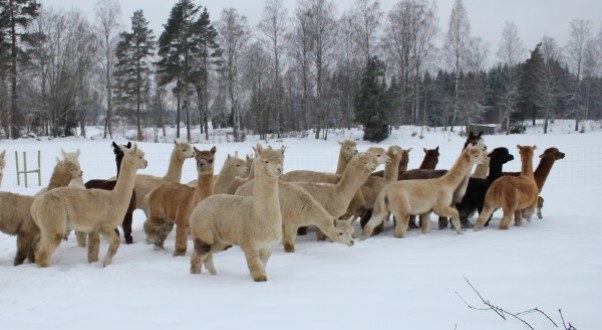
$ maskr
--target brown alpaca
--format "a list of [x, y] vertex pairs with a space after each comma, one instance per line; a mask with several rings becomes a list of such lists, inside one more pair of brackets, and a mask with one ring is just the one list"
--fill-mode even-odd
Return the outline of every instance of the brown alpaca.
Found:
[[135, 204], [137, 209], [142, 209], [148, 217], [148, 206], [145, 202], [145, 196], [153, 189], [159, 185], [166, 182], [180, 182], [182, 174], [182, 170], [183, 164], [186, 159], [194, 157], [193, 147], [187, 142], [180, 142], [174, 141], [174, 146], [170, 158], [170, 162], [165, 176], [161, 177], [151, 175], [139, 174], [135, 176], [135, 191], [136, 199]]
[[83, 173], [80, 168], [80, 164], [78, 158], [80, 154], [79, 148], [76, 152], [71, 153], [67, 153], [61, 148], [61, 154], [63, 155], [63, 159], [57, 158], [57, 163], [53, 170], [49, 183], [47, 187], [43, 188], [34, 195], [38, 196], [48, 191], [58, 187], [66, 187], [70, 182], [74, 178], [78, 177], [82, 177]]
[[255, 180], [252, 197], [228, 195], [222, 194], [209, 196], [197, 205], [190, 216], [190, 227], [192, 238], [194, 242], [194, 249], [191, 255], [191, 262], [190, 273], [199, 274], [203, 264], [210, 274], [217, 274], [213, 263], [213, 254], [224, 250], [233, 245], [238, 245], [244, 252], [251, 275], [255, 281], [266, 281], [267, 277], [265, 268], [273, 248], [282, 238], [282, 218], [279, 200], [278, 177], [282, 175], [282, 167], [285, 147], [278, 149], [264, 148], [257, 143], [254, 164]]
[[508, 229], [511, 220], [514, 214], [515, 225], [518, 226], [522, 223], [522, 217], [521, 210], [526, 209], [527, 220], [529, 221], [536, 206], [539, 192], [533, 173], [533, 153], [537, 146], [523, 146], [517, 145], [521, 159], [521, 174], [517, 176], [508, 175], [504, 175], [494, 181], [487, 191], [484, 202], [483, 210], [480, 214], [475, 229], [482, 229], [493, 212], [498, 208], [502, 208], [503, 212], [503, 216], [499, 226], [500, 229]]
[[[338, 220], [325, 210], [323, 206], [304, 190], [294, 183], [279, 181], [279, 196], [283, 225], [283, 244], [286, 252], [294, 252], [298, 228], [314, 225], [328, 237], [331, 241], [351, 246], [353, 245], [353, 229], [351, 225], [351, 221], [343, 220]], [[253, 196], [254, 179], [236, 190], [236, 195], [243, 196]]]
[[[30, 209], [35, 197], [5, 192], [0, 192], [0, 231], [10, 235], [17, 235], [17, 250], [14, 262], [15, 266], [23, 263], [26, 258], [33, 262], [35, 261], [34, 250], [35, 252], [35, 246], [39, 240], [39, 230], [31, 217]], [[62, 180], [56, 180], [54, 187], [59, 184], [68, 185], [81, 180], [81, 171], [78, 165], [73, 164], [75, 153], [63, 153], [66, 159], [72, 159], [69, 161], [59, 159], [53, 170], [53, 173], [60, 173]], [[65, 183], [66, 179], [70, 179], [70, 183]]]
[[134, 185], [136, 170], [147, 167], [147, 162], [144, 158], [144, 152], [135, 145], [130, 149], [120, 146], [124, 153], [119, 176], [115, 187], [112, 191], [97, 189], [85, 189], [63, 187], [52, 190], [36, 198], [31, 207], [31, 214], [34, 221], [40, 230], [41, 238], [35, 252], [36, 264], [41, 267], [46, 267], [50, 265], [50, 257], [59, 244], [67, 229], [93, 234], [89, 235], [88, 254], [88, 262], [98, 261], [99, 242], [99, 232], [108, 240], [110, 244], [102, 266], [109, 265], [119, 246], [120, 240], [114, 229], [121, 223], [129, 205]]
[[439, 159], [440, 154], [439, 151], [439, 147], [437, 147], [433, 149], [429, 149], [423, 148], [425, 155], [423, 159], [423, 160], [418, 168], [421, 169], [435, 169]]
[[214, 147], [208, 151], [201, 151], [195, 148], [194, 149], [198, 175], [196, 188], [192, 188], [188, 185], [170, 182], [161, 184], [150, 192], [147, 196], [149, 200], [149, 217], [144, 224], [144, 229], [147, 236], [147, 242], [154, 243], [156, 249], [163, 249], [163, 243], [175, 224], [176, 228], [175, 247], [173, 254], [175, 256], [181, 256], [185, 255], [187, 247], [187, 236], [189, 225], [189, 217], [194, 207], [203, 199], [213, 194], [214, 166], [216, 147]]
[[[540, 156], [540, 161], [537, 167], [534, 171], [534, 178], [537, 185], [540, 194], [548, 176], [556, 160], [565, 159], [565, 154], [555, 147], [551, 147], [546, 149]], [[543, 204], [543, 199], [540, 195], [538, 198], [537, 209], [536, 213], [538, 218], [541, 219], [543, 218], [541, 211]], [[517, 176], [521, 174], [517, 172], [504, 172], [503, 175], [512, 175]]]
[[[381, 191], [375, 203], [372, 216], [364, 228], [362, 236], [367, 237], [372, 235], [372, 230], [383, 221], [390, 211], [398, 220], [395, 226], [394, 236], [398, 238], [404, 238], [411, 214], [422, 214], [427, 218], [431, 211], [441, 216], [451, 217], [457, 233], [461, 233], [458, 211], [452, 205], [454, 191], [470, 171], [473, 165], [483, 162], [486, 153], [479, 147], [471, 146], [463, 150], [451, 169], [442, 177], [433, 179], [411, 180], [400, 181], [390, 184]], [[422, 233], [430, 232], [430, 221], [422, 221]]]
[[6, 150], [3, 150], [0, 154], [0, 187], [3, 179], [3, 169], [5, 168], [6, 162]]

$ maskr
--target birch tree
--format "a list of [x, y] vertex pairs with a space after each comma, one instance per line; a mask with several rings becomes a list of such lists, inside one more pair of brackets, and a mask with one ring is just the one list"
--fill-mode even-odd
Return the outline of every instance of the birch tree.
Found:
[[586, 57], [587, 44], [592, 37], [592, 30], [593, 26], [592, 22], [588, 20], [577, 19], [570, 22], [570, 38], [566, 47], [567, 51], [568, 61], [571, 71], [575, 76], [573, 103], [575, 118], [575, 131], [579, 131], [579, 125], [580, 121], [585, 115], [585, 108], [584, 101], [581, 95], [581, 83], [583, 72], [583, 63]]
[[520, 78], [517, 66], [524, 58], [526, 50], [524, 44], [518, 35], [518, 30], [516, 26], [513, 22], [506, 22], [497, 53], [497, 57], [506, 69], [506, 74], [504, 78], [504, 90], [500, 98], [500, 108], [501, 112], [500, 117], [507, 133], [510, 133], [510, 122], [512, 113], [516, 112], [516, 107], [518, 96], [518, 85]]

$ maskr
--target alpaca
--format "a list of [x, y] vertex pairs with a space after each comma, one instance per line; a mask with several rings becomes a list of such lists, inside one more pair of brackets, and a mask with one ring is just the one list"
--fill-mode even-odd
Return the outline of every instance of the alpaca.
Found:
[[490, 158], [487, 158], [485, 162], [481, 164], [476, 165], [475, 169], [471, 175], [471, 178], [481, 179], [485, 179], [487, 178], [490, 166]]
[[83, 174], [80, 167], [79, 158], [80, 153], [79, 148], [76, 152], [68, 153], [61, 149], [61, 154], [63, 155], [63, 159], [57, 158], [57, 164], [54, 168], [50, 178], [48, 186], [43, 188], [34, 195], [38, 196], [48, 191], [58, 187], [66, 187], [74, 177], [81, 177]]
[[[241, 176], [246, 176], [250, 171], [250, 167], [246, 164], [245, 160], [239, 158], [236, 153], [233, 157], [229, 153], [218, 175], [214, 179], [214, 194], [223, 194], [228, 193], [235, 180], [236, 177]], [[194, 182], [196, 183], [196, 179]]]
[[244, 251], [250, 273], [255, 281], [267, 281], [266, 266], [274, 245], [282, 239], [282, 217], [279, 200], [278, 179], [282, 174], [283, 170], [284, 146], [280, 149], [264, 148], [257, 143], [254, 164], [255, 180], [252, 197], [221, 194], [209, 196], [198, 204], [194, 209], [190, 217], [190, 229], [194, 244], [194, 249], [191, 255], [190, 273], [199, 274], [203, 264], [210, 274], [216, 274], [212, 255], [236, 244]]
[[[297, 233], [299, 228], [314, 225], [328, 237], [331, 241], [341, 243], [349, 246], [353, 246], [353, 230], [350, 220], [338, 220], [325, 210], [323, 206], [304, 190], [295, 184], [290, 182], [279, 181], [279, 196], [283, 225], [283, 243], [285, 252], [294, 252]], [[248, 183], [242, 186], [236, 191], [236, 195], [243, 196], [253, 196], [254, 179]]]
[[439, 147], [437, 147], [433, 149], [429, 149], [423, 148], [425, 155], [421, 163], [418, 168], [421, 169], [435, 169], [439, 159], [440, 154], [439, 151]]
[[208, 151], [201, 151], [194, 148], [197, 171], [198, 175], [197, 186], [193, 188], [187, 185], [173, 182], [164, 183], [155, 188], [147, 195], [149, 208], [149, 218], [144, 222], [144, 227], [147, 237], [147, 242], [154, 243], [156, 249], [163, 249], [163, 245], [166, 238], [171, 231], [174, 225], [176, 226], [175, 248], [173, 254], [175, 256], [184, 256], [187, 248], [187, 234], [189, 226], [189, 217], [194, 207], [203, 199], [213, 194], [214, 166], [216, 147]]
[[[546, 149], [540, 156], [540, 162], [534, 172], [535, 181], [538, 187], [539, 192], [541, 193], [546, 180], [556, 160], [564, 159], [565, 154], [555, 147], [551, 147]], [[536, 210], [538, 219], [542, 219], [543, 217], [541, 211], [543, 204], [543, 198], [538, 196], [538, 202]], [[514, 172], [504, 172], [503, 175], [512, 175], [517, 176], [521, 173]], [[488, 221], [486, 225], [488, 225]]]
[[534, 178], [532, 161], [533, 159], [533, 152], [537, 146], [523, 146], [517, 145], [521, 159], [521, 172], [520, 176], [504, 175], [500, 177], [492, 183], [485, 196], [483, 210], [480, 214], [475, 229], [478, 230], [483, 228], [485, 223], [490, 217], [494, 210], [501, 207], [503, 210], [503, 216], [499, 226], [500, 229], [508, 229], [508, 227], [513, 215], [516, 227], [520, 225], [522, 220], [521, 210], [527, 209], [527, 220], [530, 221], [530, 218], [537, 204], [537, 200], [539, 191]]
[[490, 167], [488, 171], [489, 174], [486, 179], [482, 179], [471, 177], [469, 180], [467, 190], [461, 202], [455, 205], [459, 212], [461, 223], [466, 227], [471, 227], [465, 224], [469, 222], [468, 218], [477, 210], [481, 212], [483, 207], [484, 199], [487, 191], [493, 182], [502, 175], [502, 168], [504, 164], [514, 159], [514, 158], [509, 152], [507, 148], [500, 147], [493, 150], [489, 155], [487, 163], [489, 163]]
[[98, 189], [83, 189], [63, 187], [55, 189], [35, 198], [31, 206], [31, 214], [34, 221], [40, 230], [40, 241], [35, 252], [36, 264], [41, 267], [46, 267], [50, 265], [50, 258], [54, 250], [58, 247], [67, 228], [86, 233], [93, 233], [89, 236], [88, 253], [88, 262], [94, 262], [98, 260], [99, 243], [99, 232], [108, 240], [110, 244], [102, 266], [109, 265], [119, 246], [120, 240], [114, 230], [121, 222], [127, 210], [133, 190], [136, 170], [146, 168], [147, 162], [144, 158], [144, 152], [135, 145], [130, 149], [120, 146], [124, 154], [117, 183], [114, 189], [110, 191]]
[[148, 206], [145, 202], [144, 197], [153, 189], [162, 183], [169, 182], [180, 182], [182, 174], [182, 170], [183, 164], [186, 159], [194, 157], [194, 153], [191, 145], [187, 142], [178, 142], [174, 140], [174, 147], [170, 157], [170, 161], [167, 172], [163, 177], [153, 176], [154, 175], [138, 174], [135, 178], [135, 208], [143, 210], [148, 219]]
[[6, 162], [6, 150], [3, 150], [0, 154], [0, 187], [3, 179], [3, 169], [5, 168]]
[[[413, 148], [406, 149], [408, 150], [401, 149], [402, 154], [400, 156], [399, 161], [397, 166], [398, 170], [398, 175], [406, 171], [407, 171], [407, 167], [409, 162], [409, 153], [412, 149]], [[379, 170], [371, 174], [371, 177], [375, 176], [379, 177], [383, 177], [385, 175], [385, 171], [383, 170]]]
[[[486, 154], [480, 147], [470, 146], [463, 150], [451, 169], [443, 177], [431, 179], [398, 181], [389, 185], [382, 190], [375, 202], [373, 214], [363, 230], [362, 236], [367, 237], [371, 236], [373, 229], [383, 221], [390, 210], [398, 220], [395, 225], [394, 236], [398, 238], [404, 237], [408, 226], [409, 219], [412, 214], [420, 214], [428, 218], [428, 214], [432, 211], [441, 216], [451, 217], [457, 233], [462, 233], [457, 210], [452, 205], [454, 191], [470, 171], [474, 164], [482, 163]], [[422, 221], [422, 233], [430, 232], [430, 221]]]
[[[40, 232], [38, 228], [31, 217], [30, 208], [36, 196], [29, 196], [6, 192], [0, 192], [0, 231], [10, 235], [17, 235], [17, 250], [14, 262], [15, 266], [20, 265], [27, 259], [34, 263], [35, 257], [34, 253], [36, 244], [39, 240]], [[53, 169], [53, 173], [61, 173], [62, 180], [56, 180], [54, 186], [62, 183], [66, 186], [65, 180], [70, 179], [69, 184], [79, 181], [81, 182], [81, 169], [71, 161], [59, 160]], [[75, 154], [67, 154], [67, 158], [69, 158]]]
[[295, 184], [306, 190], [309, 194], [322, 204], [327, 211], [337, 218], [344, 216], [353, 197], [378, 165], [378, 158], [373, 154], [369, 152], [363, 152], [353, 157], [346, 167], [340, 179], [337, 183], [312, 182], [295, 182]]
[[[123, 229], [123, 233], [126, 244], [133, 244], [132, 230], [133, 214], [135, 206], [136, 195], [134, 190], [129, 204], [121, 225]], [[83, 188], [91, 189], [93, 188], [98, 189], [111, 190], [115, 187], [117, 180], [108, 180], [94, 179], [86, 182]], [[121, 148], [114, 142], [112, 142], [113, 151], [115, 155], [115, 159], [117, 168], [117, 176], [118, 178], [121, 164], [124, 154]], [[86, 239], [83, 233], [76, 232], [77, 240], [79, 246], [84, 247], [86, 246]], [[124, 147], [128, 149], [131, 148], [131, 142], [128, 142]]]
[[358, 153], [357, 146], [356, 142], [352, 140], [343, 140], [342, 142], [338, 140], [339, 146], [340, 144], [340, 149], [338, 157], [337, 166], [335, 173], [338, 174], [342, 174], [345, 168], [348, 163], [352, 158], [354, 156]]

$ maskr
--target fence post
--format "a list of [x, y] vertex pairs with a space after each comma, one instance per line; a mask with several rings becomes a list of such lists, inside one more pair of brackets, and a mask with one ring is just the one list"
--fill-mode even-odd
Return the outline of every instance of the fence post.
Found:
[[38, 183], [40, 187], [41, 185], [41, 152], [39, 149], [37, 153], [38, 159], [38, 168], [36, 169], [31, 170], [27, 170], [27, 158], [26, 153], [27, 152], [23, 151], [23, 171], [19, 170], [18, 152], [16, 150], [15, 153], [16, 164], [17, 178], [17, 182], [19, 186], [20, 184], [20, 174], [24, 174], [24, 181], [25, 187], [28, 187], [28, 174], [31, 173], [37, 173], [38, 175]]

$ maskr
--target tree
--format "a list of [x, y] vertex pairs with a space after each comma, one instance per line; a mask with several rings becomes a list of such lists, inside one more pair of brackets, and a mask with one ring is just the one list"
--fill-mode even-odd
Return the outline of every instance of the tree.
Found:
[[241, 127], [240, 104], [241, 93], [240, 86], [242, 59], [250, 33], [246, 17], [240, 16], [235, 8], [229, 8], [222, 11], [221, 18], [218, 24], [218, 30], [220, 34], [222, 47], [224, 54], [222, 70], [225, 79], [231, 110], [232, 124], [228, 121], [233, 127], [233, 139], [238, 142], [241, 141], [240, 131]]
[[355, 99], [354, 106], [356, 117], [356, 121], [364, 126], [364, 134], [363, 139], [368, 141], [377, 143], [382, 141], [389, 136], [387, 114], [388, 108], [386, 87], [384, 82], [385, 78], [386, 68], [384, 63], [376, 57], [371, 57], [368, 61], [362, 78], [359, 92]]
[[[2, 119], [8, 121], [11, 128], [6, 134], [15, 139], [20, 136], [19, 132], [23, 125], [23, 119], [19, 111], [18, 100], [19, 102], [17, 83], [19, 69], [18, 62], [25, 63], [27, 59], [25, 55], [24, 47], [31, 42], [31, 35], [26, 32], [27, 27], [33, 19], [39, 15], [40, 5], [36, 0], [1, 0], [0, 5], [0, 60], [2, 63], [9, 58], [8, 67], [11, 85], [10, 114], [2, 113]], [[0, 77], [4, 82], [6, 66], [0, 64]]]
[[380, 2], [377, 0], [370, 2], [370, 0], [355, 0], [354, 7], [352, 10], [352, 17], [355, 18], [352, 25], [355, 32], [356, 42], [364, 57], [364, 64], [374, 55], [375, 47], [373, 44], [377, 39], [378, 29], [380, 25], [380, 18], [382, 15], [380, 8]]
[[516, 106], [518, 99], [518, 85], [520, 77], [519, 72], [516, 67], [523, 59], [525, 51], [525, 46], [518, 36], [518, 31], [516, 25], [511, 22], [506, 22], [505, 26], [497, 53], [498, 58], [505, 67], [504, 86], [504, 90], [500, 98], [500, 109], [502, 112], [500, 116], [502, 122], [502, 126], [506, 128], [507, 133], [510, 133], [510, 123], [512, 114], [517, 110]]
[[118, 1], [114, 0], [98, 0], [95, 9], [95, 13], [98, 25], [100, 47], [103, 55], [101, 62], [104, 79], [106, 94], [106, 103], [107, 108], [104, 129], [104, 133], [103, 137], [106, 138], [108, 134], [112, 139], [112, 97], [112, 91], [113, 73], [115, 61], [114, 57], [116, 44], [115, 34], [120, 25], [119, 21], [121, 13], [121, 7]]
[[575, 117], [575, 131], [579, 131], [579, 124], [580, 118], [584, 117], [585, 110], [584, 101], [581, 97], [581, 82], [583, 71], [583, 65], [586, 55], [587, 45], [592, 36], [592, 21], [577, 19], [570, 22], [570, 38], [567, 46], [569, 67], [575, 76], [575, 80], [573, 93], [573, 102]]
[[141, 123], [141, 114], [143, 89], [148, 86], [151, 70], [151, 58], [154, 54], [155, 43], [154, 38], [153, 31], [148, 28], [148, 22], [145, 18], [142, 10], [136, 10], [131, 18], [131, 32], [122, 32], [116, 50], [117, 63], [115, 76], [117, 81], [118, 90], [122, 92], [121, 97], [122, 103], [128, 104], [130, 100], [135, 100], [135, 113], [138, 141], [143, 141], [143, 137]]
[[444, 126], [450, 125], [452, 132], [460, 106], [460, 78], [465, 66], [466, 58], [469, 54], [470, 32], [470, 24], [468, 20], [468, 14], [461, 0], [455, 0], [450, 17], [448, 31], [444, 43], [444, 51], [445, 57], [449, 64], [454, 75], [454, 99], [452, 107], [451, 123], [445, 115], [444, 119]]
[[270, 50], [272, 60], [272, 73], [273, 75], [271, 84], [272, 88], [270, 97], [275, 108], [276, 116], [276, 133], [280, 136], [283, 124], [282, 111], [282, 98], [281, 67], [283, 63], [282, 59], [285, 49], [285, 36], [287, 32], [288, 14], [287, 10], [282, 0], [266, 0], [261, 20], [258, 25], [258, 28], [261, 33], [260, 39], [266, 48]]

